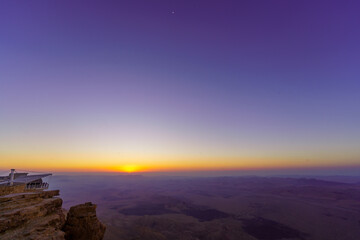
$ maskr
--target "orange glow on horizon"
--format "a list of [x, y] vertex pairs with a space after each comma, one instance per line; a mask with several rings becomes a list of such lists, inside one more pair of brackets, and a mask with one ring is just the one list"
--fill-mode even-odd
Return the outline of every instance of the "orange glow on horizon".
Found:
[[120, 166], [120, 171], [127, 172], [127, 173], [131, 173], [140, 171], [140, 167], [135, 165], [125, 165], [121, 167]]
[[239, 157], [233, 156], [191, 156], [173, 156], [169, 155], [147, 156], [128, 156], [76, 154], [55, 154], [35, 153], [31, 154], [17, 153], [1, 153], [0, 157], [3, 161], [0, 167], [5, 170], [13, 168], [32, 170], [56, 172], [121, 172], [125, 173], [158, 172], [204, 171], [231, 171], [254, 170], [288, 169], [301, 168], [312, 168], [354, 166], [359, 166], [358, 159], [350, 157], [346, 162], [339, 162], [336, 157], [314, 157], [312, 161], [300, 156], [272, 156], [274, 157], [248, 156]]
[[[40, 172], [62, 172], [87, 173], [85, 172], [94, 173], [129, 173], [127, 174], [134, 173], [156, 173], [167, 172], [171, 173], [182, 172], [198, 172], [233, 171], [250, 171], [275, 170], [306, 169], [338, 168], [345, 167], [360, 167], [357, 163], [352, 165], [337, 165], [319, 166], [321, 165], [307, 166], [302, 165], [296, 166], [276, 166], [242, 167], [215, 167], [211, 168], [197, 167], [157, 167], [149, 168], [133, 165], [128, 165], [113, 167], [106, 168], [94, 167], [90, 168], [86, 167], [81, 168], [81, 167], [74, 168], [68, 167], [62, 167], [58, 168], [48, 167], [50, 168], [43, 167], [39, 168], [39, 167], [34, 168], [15, 166], [15, 170], [17, 168], [35, 172], [39, 171]], [[3, 168], [3, 166], [0, 170], [10, 170], [10, 168]]]

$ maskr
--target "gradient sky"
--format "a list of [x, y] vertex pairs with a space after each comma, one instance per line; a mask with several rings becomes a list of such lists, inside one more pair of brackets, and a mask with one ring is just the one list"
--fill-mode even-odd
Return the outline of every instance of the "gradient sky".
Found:
[[329, 1], [304, 0], [244, 1], [176, 0], [69, 1], [58, 0], [20, 1], [0, 1], [0, 168], [79, 170], [124, 170], [134, 168], [138, 170], [199, 170], [333, 166], [360, 166], [360, 1]]

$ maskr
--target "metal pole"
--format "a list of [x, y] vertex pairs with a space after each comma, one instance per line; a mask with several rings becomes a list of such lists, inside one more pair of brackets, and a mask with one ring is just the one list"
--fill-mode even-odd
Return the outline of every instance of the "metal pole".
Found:
[[10, 178], [10, 186], [13, 186], [13, 182], [14, 178], [15, 169], [11, 169]]

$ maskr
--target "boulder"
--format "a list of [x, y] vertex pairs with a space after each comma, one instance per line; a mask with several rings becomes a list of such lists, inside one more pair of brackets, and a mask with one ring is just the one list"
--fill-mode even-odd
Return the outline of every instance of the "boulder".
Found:
[[65, 233], [65, 240], [99, 240], [103, 239], [106, 227], [98, 219], [96, 215], [96, 205], [90, 202], [86, 202], [88, 203], [78, 205], [71, 207], [67, 215], [67, 219], [63, 230]]

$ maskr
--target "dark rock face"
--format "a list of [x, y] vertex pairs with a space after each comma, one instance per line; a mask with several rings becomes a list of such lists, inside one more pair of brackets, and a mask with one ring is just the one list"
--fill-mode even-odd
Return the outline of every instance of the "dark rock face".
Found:
[[63, 230], [66, 234], [65, 235], [65, 240], [99, 240], [103, 239], [106, 227], [99, 221], [96, 215], [96, 205], [90, 202], [86, 202], [88, 203], [78, 205], [71, 207], [68, 213], [66, 222]]

